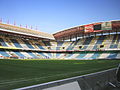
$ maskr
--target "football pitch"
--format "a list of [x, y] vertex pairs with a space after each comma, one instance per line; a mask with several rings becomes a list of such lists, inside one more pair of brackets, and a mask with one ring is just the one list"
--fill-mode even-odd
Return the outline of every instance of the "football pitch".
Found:
[[117, 67], [120, 62], [120, 60], [0, 60], [0, 90], [6, 90], [18, 88], [33, 85], [48, 82], [58, 80], [67, 78], [71, 77], [78, 76], [86, 74], [100, 71], [108, 69]]

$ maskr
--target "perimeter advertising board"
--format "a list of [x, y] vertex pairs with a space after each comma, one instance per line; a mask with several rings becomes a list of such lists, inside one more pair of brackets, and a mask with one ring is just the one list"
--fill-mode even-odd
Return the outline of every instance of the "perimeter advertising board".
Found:
[[93, 28], [93, 24], [87, 24], [89, 25], [85, 25], [85, 32], [93, 32], [94, 31]]
[[94, 27], [93, 25], [94, 29], [94, 32], [100, 32], [104, 30], [101, 30], [101, 24], [103, 23], [99, 22], [101, 23], [94, 23]]
[[107, 22], [104, 22], [100, 25], [102, 25], [102, 30], [112, 30], [112, 25], [111, 21]]

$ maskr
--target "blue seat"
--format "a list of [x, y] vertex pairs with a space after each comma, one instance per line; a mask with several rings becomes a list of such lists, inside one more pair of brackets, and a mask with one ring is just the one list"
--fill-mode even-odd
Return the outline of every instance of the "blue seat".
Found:
[[106, 58], [111, 59], [115, 59], [117, 57], [117, 53], [110, 53], [110, 55]]
[[107, 36], [99, 36], [98, 40], [97, 40], [96, 44], [102, 44], [104, 40], [106, 37]]
[[6, 52], [5, 50], [0, 50], [0, 53], [2, 56], [9, 57], [11, 56], [7, 53]]
[[44, 51], [44, 49], [41, 45], [37, 44], [35, 45], [37, 45], [39, 49], [43, 49]]
[[56, 47], [56, 50], [60, 50], [60, 47]]
[[82, 59], [88, 54], [86, 53], [80, 53], [80, 55], [75, 58]]
[[67, 54], [66, 58], [68, 58], [72, 56], [74, 54]]
[[57, 41], [57, 46], [62, 46], [64, 42], [63, 41], [59, 41], [58, 43]]
[[38, 52], [37, 53], [46, 58], [48, 56], [44, 55], [44, 53]]
[[45, 53], [48, 54], [49, 57], [52, 57], [51, 53]]
[[88, 46], [88, 44], [86, 47], [86, 45], [82, 47], [81, 50], [86, 50]]
[[51, 46], [51, 45], [49, 41], [42, 41], [45, 45], [46, 46]]
[[31, 52], [32, 51], [27, 51], [28, 54], [34, 58], [36, 58], [38, 57]]
[[95, 59], [99, 58], [99, 57], [101, 53], [95, 52], [94, 55], [91, 56], [91, 59]]
[[27, 57], [25, 56], [21, 53], [21, 52], [17, 51], [12, 51], [20, 57]]
[[14, 39], [10, 39], [15, 46], [19, 48], [23, 48], [22, 47], [18, 42], [18, 41]]
[[83, 44], [84, 45], [89, 45], [91, 41], [93, 38], [94, 37], [89, 37], [88, 39], [87, 37]]
[[98, 49], [97, 45], [100, 44], [101, 45], [106, 37], [107, 36], [99, 36], [99, 37], [93, 48], [93, 50], [94, 50]]
[[23, 40], [26, 45], [31, 49], [35, 49], [34, 48], [28, 41]]
[[56, 53], [56, 57], [59, 57], [60, 55], [60, 53]]
[[67, 48], [66, 50], [72, 50], [72, 46], [74, 43], [73, 41]]
[[110, 45], [110, 48], [117, 48], [118, 45], [117, 44], [114, 44]]
[[2, 46], [7, 46], [7, 45], [2, 38], [0, 38], [0, 42]]

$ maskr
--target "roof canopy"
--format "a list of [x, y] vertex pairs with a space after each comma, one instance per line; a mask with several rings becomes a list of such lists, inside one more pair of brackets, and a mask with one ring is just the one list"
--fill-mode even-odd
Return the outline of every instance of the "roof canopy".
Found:
[[8, 32], [13, 33], [20, 34], [24, 35], [31, 36], [39, 38], [43, 38], [47, 39], [54, 40], [54, 36], [51, 34], [47, 34], [49, 33], [42, 32], [35, 30], [33, 30], [29, 29], [16, 26], [6, 24], [0, 23], [0, 31], [5, 32], [3, 31], [10, 33]]

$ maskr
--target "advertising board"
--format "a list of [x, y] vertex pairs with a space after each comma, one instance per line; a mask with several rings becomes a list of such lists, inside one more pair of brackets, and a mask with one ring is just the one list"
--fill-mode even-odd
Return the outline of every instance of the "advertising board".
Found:
[[104, 22], [101, 24], [102, 28], [102, 30], [112, 30], [112, 25], [111, 21], [107, 22]]
[[93, 32], [94, 31], [93, 28], [93, 24], [87, 24], [89, 25], [85, 25], [85, 32]]

